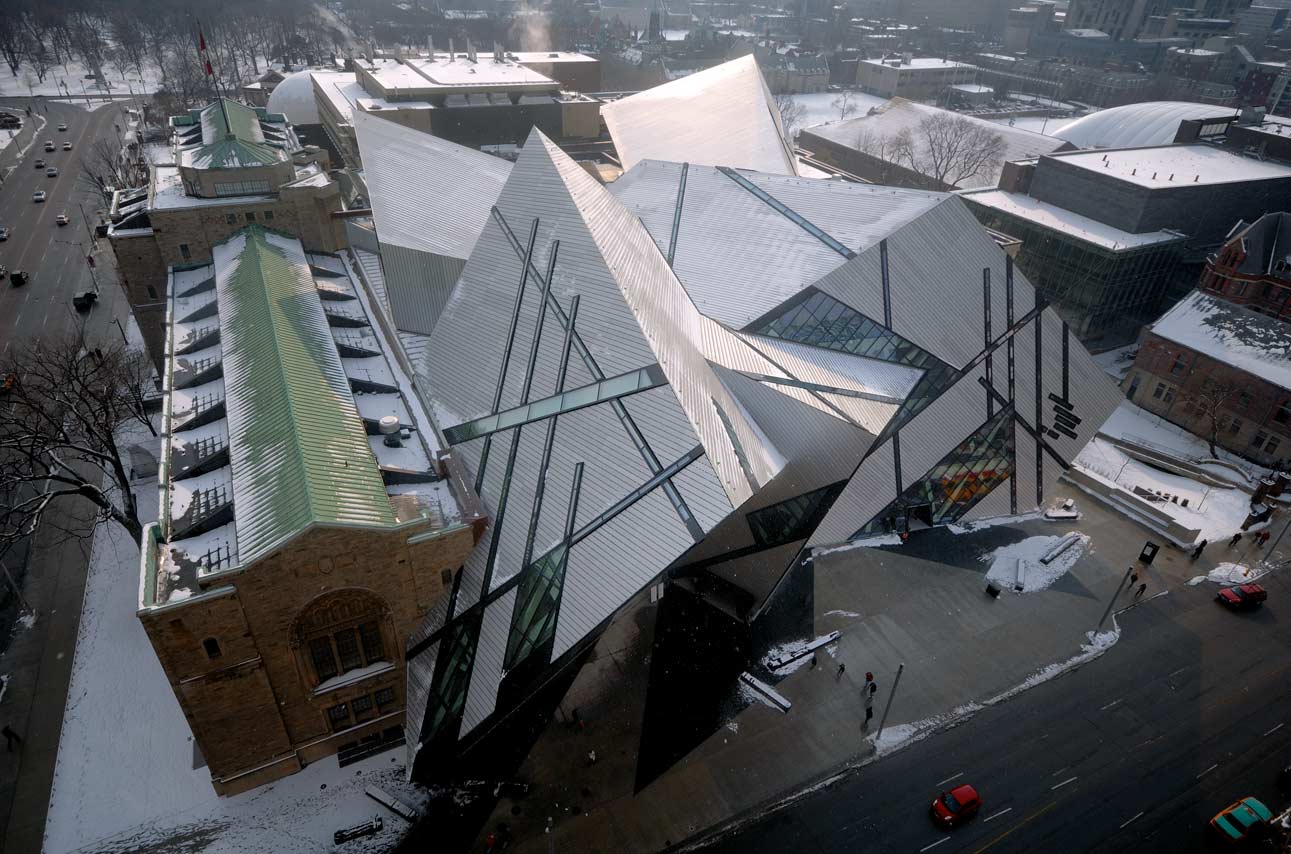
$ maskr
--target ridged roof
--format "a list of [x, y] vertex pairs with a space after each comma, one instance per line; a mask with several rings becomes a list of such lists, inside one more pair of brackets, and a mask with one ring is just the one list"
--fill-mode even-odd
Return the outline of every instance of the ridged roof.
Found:
[[249, 564], [312, 524], [390, 525], [395, 522], [390, 502], [300, 243], [253, 225], [213, 250], [219, 301], [234, 499], [237, 509], [237, 549], [241, 564]]
[[1216, 118], [1236, 115], [1234, 109], [1199, 103], [1167, 101], [1130, 104], [1099, 111], [1066, 124], [1056, 135], [1081, 148], [1117, 148], [1164, 145], [1173, 143], [1180, 124], [1183, 120]]
[[267, 142], [260, 121], [260, 114], [254, 109], [235, 101], [220, 98], [200, 110], [202, 144], [183, 153], [184, 164], [199, 168], [237, 168], [272, 165], [289, 159], [284, 150]]

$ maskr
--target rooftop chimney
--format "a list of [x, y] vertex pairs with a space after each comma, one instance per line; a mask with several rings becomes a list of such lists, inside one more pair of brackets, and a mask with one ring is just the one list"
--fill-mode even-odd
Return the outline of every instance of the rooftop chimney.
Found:
[[391, 415], [380, 417], [378, 428], [380, 433], [383, 437], [383, 443], [388, 447], [396, 448], [401, 446], [401, 440], [400, 433], [401, 427], [400, 420], [397, 416]]

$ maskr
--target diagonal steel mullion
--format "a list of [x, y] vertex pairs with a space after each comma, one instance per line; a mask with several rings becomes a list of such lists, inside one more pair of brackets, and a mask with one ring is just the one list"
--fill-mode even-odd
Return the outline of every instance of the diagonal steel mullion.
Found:
[[[504, 350], [492, 404], [491, 412], [495, 414], [500, 410], [505, 381], [529, 273], [532, 263], [532, 256], [539, 223], [536, 217], [532, 222], [528, 243], [524, 255], [524, 263], [511, 318], [507, 342]], [[475, 491], [478, 496], [481, 492], [492, 442], [492, 434], [485, 437], [477, 472]]]
[[[503, 524], [505, 520], [514, 469], [521, 441], [523, 424], [518, 424], [513, 431], [501, 488], [493, 521], [493, 533], [490, 541], [481, 593], [481, 597], [488, 592], [494, 573]], [[549, 255], [547, 276], [543, 281], [542, 297], [537, 314], [526, 371], [522, 384], [520, 405], [526, 405], [532, 388], [532, 377], [546, 312], [547, 301], [550, 296], [550, 286], [558, 253], [559, 243], [554, 241]], [[521, 564], [520, 569], [524, 568], [526, 564]]]
[[[630, 414], [621, 400], [615, 399], [608, 403], [650, 470], [652, 474], [657, 474], [663, 467]], [[664, 492], [693, 539], [697, 542], [703, 539], [704, 533], [675, 486], [668, 480], [663, 485]], [[590, 350], [583, 341], [576, 329], [572, 339], [575, 350], [594, 380], [604, 380], [605, 376]], [[519, 256], [521, 247], [512, 230], [499, 210], [495, 207], [492, 212], [514, 250]], [[552, 302], [551, 309], [561, 325], [568, 329], [568, 318], [558, 302]], [[527, 265], [534, 277], [541, 277], [541, 273], [532, 265], [532, 260], [527, 258]]]

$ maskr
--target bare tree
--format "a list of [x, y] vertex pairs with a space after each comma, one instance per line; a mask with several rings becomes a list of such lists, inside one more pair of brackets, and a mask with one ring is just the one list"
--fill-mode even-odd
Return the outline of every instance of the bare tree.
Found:
[[832, 101], [831, 106], [839, 111], [839, 120], [841, 121], [846, 119], [858, 112], [859, 107], [855, 102], [855, 93], [846, 89], [836, 98]]
[[923, 176], [934, 189], [956, 188], [967, 179], [993, 171], [1003, 162], [1006, 146], [1002, 136], [985, 125], [955, 114], [939, 113], [921, 120], [913, 130], [906, 129], [893, 136], [891, 146], [895, 162]]
[[78, 336], [10, 348], [0, 363], [3, 385], [0, 394], [0, 554], [35, 531], [42, 523], [59, 524], [50, 509], [83, 501], [93, 509], [96, 523], [110, 521], [123, 526], [137, 542], [142, 532], [136, 500], [131, 490], [129, 449], [121, 444], [125, 430], [143, 425], [156, 435], [144, 406], [152, 381], [152, 366], [143, 353], [119, 345], [87, 350]]
[[23, 12], [16, 3], [0, 5], [0, 55], [8, 66], [12, 76], [16, 77], [20, 66], [27, 52], [28, 43]]
[[807, 115], [807, 108], [789, 93], [782, 93], [774, 96], [776, 106], [780, 116], [782, 126], [788, 142], [792, 144], [797, 132]]
[[1199, 421], [1208, 445], [1212, 458], [1218, 456], [1217, 447], [1219, 432], [1231, 423], [1230, 411], [1244, 389], [1240, 386], [1231, 382], [1218, 381], [1212, 378], [1206, 378], [1199, 389], [1182, 393], [1179, 398], [1185, 405], [1190, 406], [1193, 417]]
[[105, 206], [110, 206], [114, 190], [142, 186], [147, 173], [134, 158], [123, 157], [119, 141], [114, 138], [98, 137], [82, 150], [80, 159], [81, 167], [80, 179], [99, 193]]

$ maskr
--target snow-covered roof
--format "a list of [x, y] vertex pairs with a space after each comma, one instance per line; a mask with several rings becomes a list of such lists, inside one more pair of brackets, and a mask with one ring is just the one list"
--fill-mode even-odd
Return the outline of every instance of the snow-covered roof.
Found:
[[796, 175], [794, 154], [786, 142], [777, 109], [753, 55], [748, 55], [604, 105], [601, 111], [625, 171], [645, 159], [651, 159], [750, 169], [777, 174]]
[[1236, 270], [1242, 274], [1252, 276], [1276, 275], [1280, 278], [1291, 278], [1288, 267], [1291, 263], [1291, 213], [1267, 213], [1253, 223], [1235, 228], [1235, 238], [1241, 241], [1245, 257]]
[[890, 139], [909, 132], [916, 148], [914, 155], [916, 163], [927, 161], [930, 148], [927, 138], [918, 131], [920, 124], [939, 115], [984, 128], [1003, 139], [1004, 150], [999, 161], [985, 163], [973, 174], [955, 184], [959, 190], [996, 186], [1005, 162], [1027, 159], [1071, 147], [1066, 141], [1021, 128], [1011, 127], [898, 97], [862, 116], [806, 129], [812, 134], [851, 148], [856, 148], [876, 157], [882, 153], [875, 145], [873, 152], [863, 147], [862, 140]]
[[899, 61], [895, 58], [885, 59], [870, 59], [860, 60], [861, 64], [902, 69], [927, 70], [931, 69], [966, 68], [973, 67], [963, 63], [932, 57], [913, 57], [907, 61], [902, 57]]
[[1027, 221], [1037, 226], [1050, 229], [1106, 249], [1115, 250], [1135, 249], [1150, 245], [1173, 242], [1183, 239], [1183, 235], [1165, 231], [1130, 233], [1027, 195], [999, 190], [981, 190], [962, 194], [966, 200]]
[[512, 168], [508, 161], [360, 111], [353, 117], [376, 229], [381, 242], [459, 259], [467, 259]]
[[1139, 146], [1167, 145], [1173, 142], [1181, 121], [1235, 116], [1235, 109], [1199, 103], [1168, 101], [1129, 104], [1098, 111], [1069, 123], [1055, 134], [1081, 148], [1123, 148]]
[[1194, 291], [1149, 327], [1152, 333], [1285, 389], [1291, 390], [1291, 325], [1199, 291]]
[[1141, 186], [1156, 189], [1173, 187], [1222, 184], [1291, 178], [1291, 167], [1272, 161], [1246, 157], [1224, 148], [1198, 144], [1194, 145], [1168, 145], [1139, 148], [1069, 152], [1050, 155], [1064, 163]]

